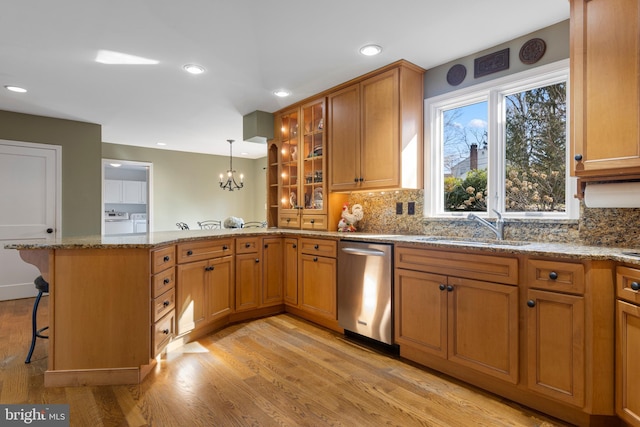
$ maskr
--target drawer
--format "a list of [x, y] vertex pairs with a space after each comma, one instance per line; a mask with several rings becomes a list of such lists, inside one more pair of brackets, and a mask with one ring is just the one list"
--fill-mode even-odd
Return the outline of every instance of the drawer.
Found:
[[300, 252], [306, 254], [316, 255], [330, 257], [336, 257], [337, 251], [337, 242], [334, 240], [319, 239], [302, 238], [300, 241]]
[[396, 246], [395, 253], [395, 267], [405, 269], [453, 276], [513, 285], [518, 285], [518, 260], [514, 258], [475, 254], [464, 252], [452, 252], [439, 250], [419, 249], [421, 248]]
[[325, 231], [328, 230], [327, 215], [323, 215], [319, 214], [320, 215], [303, 215], [302, 222], [302, 229], [309, 230], [321, 230]]
[[281, 228], [289, 228], [300, 229], [300, 216], [297, 214], [280, 214], [279, 217], [278, 226]]
[[152, 266], [151, 270], [152, 274], [158, 273], [175, 265], [175, 248], [174, 245], [151, 251]]
[[618, 266], [616, 269], [616, 291], [617, 297], [631, 302], [636, 304], [640, 304], [640, 280], [640, 269]]
[[152, 297], [155, 298], [160, 295], [167, 291], [175, 286], [175, 268], [171, 268], [153, 276], [152, 279]]
[[258, 247], [259, 249], [261, 239], [258, 237], [248, 237], [244, 238], [236, 238], [236, 245], [235, 249], [237, 254], [252, 253], [258, 252]]
[[175, 332], [175, 311], [172, 310], [157, 322], [153, 324], [151, 333], [152, 339], [152, 355], [155, 357], [162, 352], [162, 351], [169, 343]]
[[175, 308], [175, 288], [173, 288], [158, 297], [153, 299], [152, 302], [153, 322], [155, 323], [164, 316]]
[[208, 259], [225, 256], [233, 254], [233, 239], [215, 239], [213, 240], [197, 241], [181, 243], [177, 245], [177, 253], [178, 263], [183, 263]]
[[527, 279], [528, 287], [546, 290], [572, 293], [577, 294], [584, 294], [585, 290], [585, 277], [584, 266], [579, 263], [574, 263], [555, 261], [529, 259], [527, 262]]

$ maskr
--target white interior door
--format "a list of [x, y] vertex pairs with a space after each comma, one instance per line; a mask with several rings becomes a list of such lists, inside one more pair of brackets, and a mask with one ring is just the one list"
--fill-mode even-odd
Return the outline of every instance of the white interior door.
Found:
[[20, 259], [18, 250], [7, 250], [3, 248], [8, 241], [21, 240], [43, 241], [54, 239], [60, 231], [61, 146], [0, 140], [0, 271], [0, 300], [4, 300], [31, 297], [37, 294], [33, 281], [39, 274], [38, 269]]

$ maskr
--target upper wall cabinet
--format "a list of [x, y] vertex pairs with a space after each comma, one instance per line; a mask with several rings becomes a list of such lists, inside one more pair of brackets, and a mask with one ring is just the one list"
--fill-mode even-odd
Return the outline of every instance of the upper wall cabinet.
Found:
[[346, 86], [328, 95], [328, 142], [330, 181], [330, 191], [368, 190], [396, 188], [422, 188], [423, 101], [423, 78], [424, 70], [405, 61], [400, 61], [355, 80]]
[[571, 129], [572, 151], [572, 174], [586, 180], [610, 179], [626, 179], [633, 176], [640, 177], [640, 82], [639, 47], [640, 43], [639, 4], [638, 0], [571, 0]]

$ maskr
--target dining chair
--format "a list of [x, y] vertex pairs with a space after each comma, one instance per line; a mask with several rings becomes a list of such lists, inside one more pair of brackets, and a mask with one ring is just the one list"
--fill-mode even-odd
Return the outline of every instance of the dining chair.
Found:
[[267, 224], [267, 222], [265, 221], [249, 221], [244, 223], [242, 228], [266, 228]]
[[201, 221], [197, 222], [201, 229], [221, 229], [222, 227], [222, 221], [218, 220], [203, 220], [205, 221]]
[[189, 230], [189, 226], [186, 223], [182, 222], [181, 222], [176, 223], [176, 224], [180, 230]]

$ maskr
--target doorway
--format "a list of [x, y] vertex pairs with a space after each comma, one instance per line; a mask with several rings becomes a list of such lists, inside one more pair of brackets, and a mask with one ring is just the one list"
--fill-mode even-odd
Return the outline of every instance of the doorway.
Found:
[[0, 140], [0, 198], [2, 205], [0, 212], [0, 265], [3, 273], [0, 278], [0, 300], [6, 300], [33, 297], [37, 294], [33, 281], [40, 273], [36, 267], [21, 260], [18, 250], [4, 250], [4, 244], [15, 240], [39, 242], [52, 240], [61, 235], [61, 163], [62, 146], [22, 142], [18, 141]]
[[148, 162], [131, 161], [108, 159], [103, 159], [102, 176], [103, 187], [102, 198], [103, 210], [102, 235], [109, 235], [145, 234], [152, 230], [153, 219], [152, 210], [152, 172], [153, 164]]

